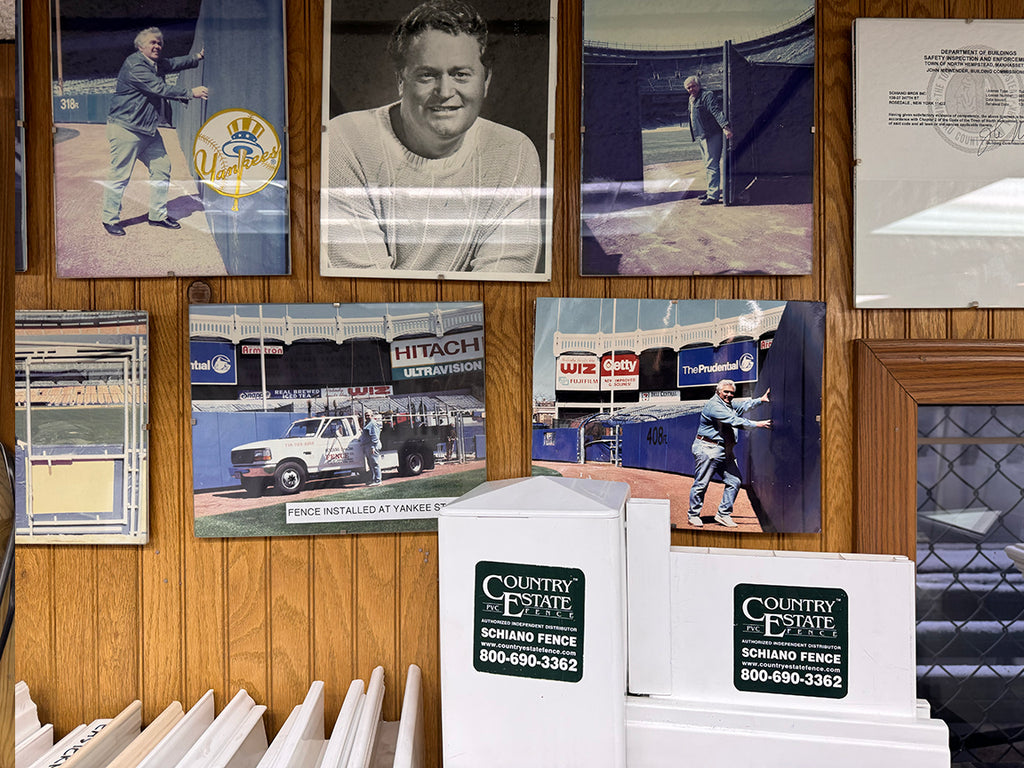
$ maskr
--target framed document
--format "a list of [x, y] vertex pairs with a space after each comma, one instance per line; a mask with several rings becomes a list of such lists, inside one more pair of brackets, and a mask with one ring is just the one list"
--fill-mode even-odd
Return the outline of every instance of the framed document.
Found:
[[119, 6], [118, 12], [80, 0], [64, 0], [54, 5], [52, 51], [57, 274], [61, 277], [135, 277], [181, 275], [277, 275], [290, 273], [284, 10], [283, 0], [256, 0], [244, 3], [210, 0], [187, 7], [148, 0]]
[[325, 5], [321, 226], [321, 275], [336, 276], [541, 281], [550, 280], [556, 18], [554, 0], [528, 0], [511, 4], [490, 0], [387, 0], [375, 3], [328, 0]]
[[581, 273], [585, 275], [634, 275], [809, 274], [812, 264], [814, 135], [813, 130], [815, 26], [814, 3], [810, 0], [681, 0], [673, 4], [654, 0], [588, 0], [584, 6]]
[[855, 170], [854, 289], [857, 308], [992, 307], [1024, 307], [1024, 22], [1003, 20], [871, 19], [855, 20]]

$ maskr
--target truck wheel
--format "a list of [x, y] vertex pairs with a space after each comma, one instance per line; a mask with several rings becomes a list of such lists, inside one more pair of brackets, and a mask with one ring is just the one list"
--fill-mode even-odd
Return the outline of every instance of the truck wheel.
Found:
[[278, 466], [274, 474], [274, 484], [279, 493], [284, 494], [293, 494], [299, 492], [302, 488], [306, 480], [306, 473], [303, 467], [299, 463], [288, 461]]
[[410, 450], [402, 456], [401, 465], [401, 471], [403, 475], [410, 476], [418, 476], [423, 472], [425, 465], [425, 461], [423, 455], [417, 450]]
[[265, 481], [261, 478], [242, 477], [241, 480], [242, 487], [247, 496], [260, 497], [263, 493]]

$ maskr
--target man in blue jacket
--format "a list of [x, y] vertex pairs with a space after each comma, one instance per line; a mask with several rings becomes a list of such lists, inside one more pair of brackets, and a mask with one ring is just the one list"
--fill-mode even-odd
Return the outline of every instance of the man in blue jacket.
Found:
[[178, 230], [181, 224], [167, 214], [167, 199], [171, 166], [158, 126], [170, 123], [170, 100], [188, 102], [191, 98], [205, 99], [209, 96], [206, 86], [188, 88], [170, 85], [164, 80], [167, 74], [196, 67], [204, 57], [204, 49], [197, 54], [162, 60], [163, 35], [159, 28], [150, 27], [139, 32], [135, 39], [136, 51], [127, 57], [119, 71], [114, 95], [108, 112], [106, 134], [110, 147], [110, 166], [103, 196], [103, 226], [110, 235], [123, 237], [126, 233], [120, 221], [121, 203], [124, 190], [128, 183], [136, 160], [140, 160], [149, 170], [151, 191], [148, 221], [149, 225]]
[[689, 121], [692, 140], [699, 143], [706, 170], [707, 190], [701, 201], [701, 205], [712, 205], [721, 202], [721, 178], [720, 167], [724, 142], [723, 137], [730, 139], [734, 136], [718, 100], [712, 91], [703, 89], [698, 76], [689, 76], [684, 81], [684, 86], [689, 94]]
[[733, 506], [741, 484], [738, 466], [735, 459], [734, 450], [737, 439], [736, 429], [771, 428], [771, 420], [754, 421], [743, 418], [743, 414], [759, 404], [769, 402], [769, 389], [759, 398], [749, 398], [736, 407], [732, 404], [737, 389], [733, 380], [724, 379], [718, 382], [715, 395], [707, 401], [702, 411], [696, 436], [692, 446], [695, 463], [693, 484], [691, 489], [688, 516], [689, 524], [696, 527], [704, 526], [701, 515], [705, 493], [713, 475], [720, 471], [725, 485], [721, 502], [714, 518], [719, 524], [729, 528], [738, 527], [731, 517]]

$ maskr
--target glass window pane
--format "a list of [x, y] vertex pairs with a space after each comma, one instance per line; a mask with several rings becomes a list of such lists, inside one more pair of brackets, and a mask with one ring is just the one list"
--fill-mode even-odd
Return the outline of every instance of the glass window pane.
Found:
[[931, 703], [934, 715], [944, 720], [950, 727], [953, 765], [1000, 766], [1024, 764], [1024, 578], [1004, 551], [1007, 545], [1024, 541], [1024, 406], [922, 406], [918, 408], [917, 527], [917, 659], [918, 695]]

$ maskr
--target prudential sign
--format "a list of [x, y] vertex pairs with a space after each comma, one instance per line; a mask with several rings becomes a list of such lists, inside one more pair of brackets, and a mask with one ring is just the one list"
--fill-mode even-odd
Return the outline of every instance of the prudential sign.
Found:
[[200, 342], [192, 341], [190, 345], [190, 358], [191, 380], [192, 385], [199, 384], [236, 385], [237, 381], [237, 369], [235, 348], [232, 344], [223, 342]]
[[704, 386], [714, 384], [723, 379], [731, 379], [738, 383], [755, 382], [758, 378], [757, 347], [755, 341], [741, 341], [722, 345], [716, 348], [706, 347], [680, 350], [678, 354], [678, 387]]

